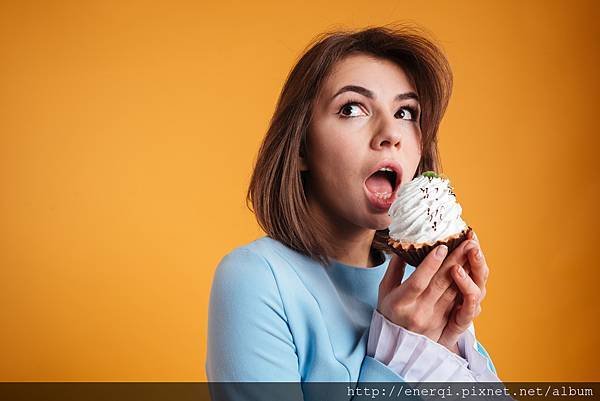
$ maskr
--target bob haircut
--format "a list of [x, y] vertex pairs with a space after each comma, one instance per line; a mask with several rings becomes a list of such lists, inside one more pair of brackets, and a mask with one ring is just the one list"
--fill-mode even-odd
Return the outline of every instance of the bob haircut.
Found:
[[[417, 91], [421, 108], [420, 130], [421, 157], [416, 176], [427, 170], [439, 171], [440, 165], [437, 146], [437, 132], [452, 91], [452, 73], [447, 60], [442, 51], [417, 28], [401, 25], [389, 26], [371, 27], [356, 31], [337, 30], [324, 33], [315, 38], [290, 72], [280, 95], [266, 135], [260, 147], [246, 197], [246, 206], [250, 201], [259, 224], [267, 235], [293, 249], [318, 261], [324, 265], [329, 265], [333, 249], [330, 244], [335, 240], [328, 231], [310, 212], [307, 201], [305, 186], [308, 171], [300, 171], [300, 155], [306, 155], [306, 138], [315, 99], [336, 62], [351, 54], [361, 53], [390, 61], [401, 67], [413, 82]], [[388, 229], [376, 231], [371, 248], [389, 253], [386, 243]]]

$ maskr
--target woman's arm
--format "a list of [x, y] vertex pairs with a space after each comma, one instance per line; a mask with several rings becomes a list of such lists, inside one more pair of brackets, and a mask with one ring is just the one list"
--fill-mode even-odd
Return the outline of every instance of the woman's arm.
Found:
[[246, 381], [282, 381], [289, 382], [300, 381], [297, 355], [277, 285], [269, 266], [258, 255], [243, 249], [237, 249], [223, 258], [216, 270], [210, 294], [206, 372], [209, 381], [231, 382]]
[[[209, 382], [302, 382], [294, 339], [288, 325], [286, 314], [277, 283], [269, 265], [261, 256], [244, 249], [237, 249], [223, 258], [216, 270], [210, 296], [206, 369]], [[279, 387], [272, 385], [247, 385], [237, 386], [232, 384], [216, 385], [212, 384], [213, 400], [264, 400], [266, 396], [265, 389], [275, 390]], [[405, 380], [380, 362], [369, 356], [365, 356], [361, 365], [358, 383], [347, 383], [352, 389], [364, 382], [401, 382]], [[286, 391], [285, 397], [279, 399], [292, 400], [306, 400], [311, 397], [302, 393], [301, 386], [288, 385], [278, 388]], [[273, 399], [277, 399], [275, 395], [269, 394]]]
[[[257, 255], [243, 249], [236, 249], [222, 259], [215, 272], [211, 289], [209, 309], [206, 371], [212, 400], [217, 401], [250, 400], [304, 400], [301, 387], [297, 356], [293, 339], [287, 324], [287, 320], [277, 285], [268, 265]], [[293, 382], [289, 384], [246, 383], [248, 382]]]

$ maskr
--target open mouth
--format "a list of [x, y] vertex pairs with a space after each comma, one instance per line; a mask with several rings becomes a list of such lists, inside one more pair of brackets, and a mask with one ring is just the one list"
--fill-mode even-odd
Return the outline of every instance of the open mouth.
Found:
[[401, 168], [397, 163], [391, 162], [384, 162], [378, 166], [377, 170], [370, 175], [365, 181], [365, 186], [367, 197], [371, 204], [376, 210], [383, 211], [387, 211], [395, 200], [397, 195], [397, 190], [401, 181]]
[[380, 199], [388, 199], [392, 196], [396, 189], [397, 183], [397, 173], [388, 167], [385, 167], [380, 169], [367, 178], [365, 184], [368, 190]]

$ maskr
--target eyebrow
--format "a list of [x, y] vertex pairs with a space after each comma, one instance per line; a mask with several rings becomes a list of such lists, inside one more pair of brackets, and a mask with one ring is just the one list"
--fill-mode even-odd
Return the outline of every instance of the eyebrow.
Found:
[[[350, 91], [358, 93], [366, 97], [371, 99], [375, 99], [375, 96], [373, 92], [363, 87], [355, 85], [347, 85], [338, 90], [336, 94], [332, 96], [331, 101], [336, 97], [342, 93]], [[413, 91], [399, 94], [395, 98], [395, 100], [415, 99], [415, 100], [419, 101], [419, 96]]]

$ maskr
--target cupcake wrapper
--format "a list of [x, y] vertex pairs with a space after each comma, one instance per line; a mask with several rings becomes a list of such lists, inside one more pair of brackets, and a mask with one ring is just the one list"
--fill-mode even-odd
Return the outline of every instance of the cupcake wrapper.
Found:
[[470, 231], [472, 231], [471, 227], [469, 227], [465, 230], [464, 230], [457, 236], [452, 237], [445, 240], [438, 241], [433, 244], [423, 244], [422, 246], [416, 247], [412, 244], [408, 247], [404, 247], [398, 242], [390, 238], [388, 240], [388, 248], [395, 253], [402, 257], [404, 261], [413, 266], [416, 267], [423, 261], [430, 251], [439, 245], [446, 245], [448, 248], [448, 255], [462, 243], [462, 242], [466, 240]]

